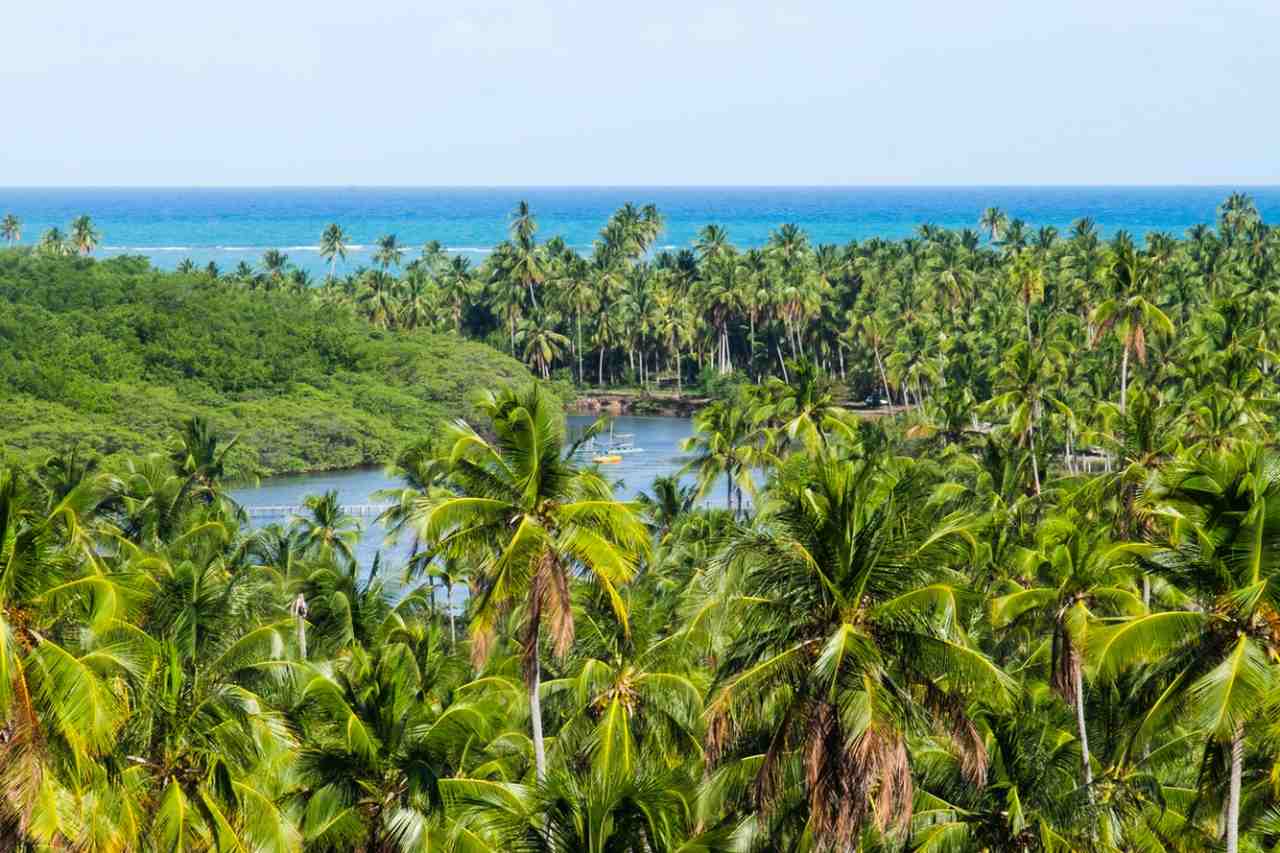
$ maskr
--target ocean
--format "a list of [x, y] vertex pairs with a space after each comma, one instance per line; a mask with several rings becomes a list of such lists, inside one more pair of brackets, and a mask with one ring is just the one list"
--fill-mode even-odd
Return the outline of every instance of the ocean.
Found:
[[1233, 190], [1250, 194], [1267, 222], [1280, 219], [1280, 187], [874, 187], [358, 188], [0, 188], [0, 216], [11, 212], [23, 221], [23, 243], [32, 243], [51, 225], [65, 229], [75, 215], [91, 215], [103, 237], [98, 257], [131, 254], [147, 255], [160, 268], [172, 268], [187, 258], [201, 265], [213, 260], [225, 271], [243, 260], [255, 266], [268, 247], [285, 251], [293, 264], [318, 275], [327, 269], [316, 244], [325, 225], [336, 221], [349, 233], [352, 248], [340, 272], [369, 264], [374, 240], [394, 233], [412, 254], [430, 239], [478, 261], [505, 236], [511, 210], [520, 199], [529, 201], [539, 224], [539, 239], [557, 236], [586, 253], [610, 214], [625, 202], [657, 205], [667, 223], [659, 248], [687, 248], [706, 223], [726, 227], [731, 241], [742, 248], [761, 245], [780, 224], [796, 223], [817, 243], [844, 243], [852, 239], [906, 237], [924, 222], [952, 229], [975, 228], [982, 210], [995, 205], [1033, 226], [1052, 225], [1064, 230], [1078, 217], [1091, 216], [1107, 236], [1122, 228], [1139, 237], [1152, 230], [1181, 235], [1193, 224], [1214, 221], [1218, 204]]

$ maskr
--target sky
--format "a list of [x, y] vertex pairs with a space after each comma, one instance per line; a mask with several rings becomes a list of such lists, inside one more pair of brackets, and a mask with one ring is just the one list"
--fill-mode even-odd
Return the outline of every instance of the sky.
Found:
[[511, 185], [1280, 184], [1280, 2], [1276, 0], [1074, 0], [1070, 2], [875, 0], [709, 3], [694, 0], [477, 2], [426, 0], [221, 0], [217, 3], [45, 1], [5, 4], [0, 21], [0, 186]]

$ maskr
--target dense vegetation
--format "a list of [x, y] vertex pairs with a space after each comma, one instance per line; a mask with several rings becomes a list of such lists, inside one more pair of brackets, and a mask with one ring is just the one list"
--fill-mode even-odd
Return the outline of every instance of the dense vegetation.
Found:
[[322, 305], [349, 307], [381, 329], [445, 329], [486, 341], [524, 360], [536, 373], [592, 384], [681, 387], [693, 381], [714, 388], [719, 377], [786, 378], [786, 360], [807, 358], [845, 382], [856, 400], [873, 393], [915, 406], [945, 387], [981, 402], [995, 396], [996, 376], [1015, 343], [1043, 344], [1049, 363], [1065, 347], [1073, 351], [1064, 399], [1073, 409], [1093, 400], [1118, 400], [1128, 377], [1148, 371], [1148, 358], [1198, 363], [1197, 351], [1256, 328], [1269, 349], [1278, 239], [1247, 197], [1233, 194], [1222, 206], [1219, 227], [1197, 226], [1183, 239], [1153, 231], [1140, 247], [1125, 231], [1104, 242], [1094, 222], [1082, 218], [1065, 234], [1052, 227], [1033, 228], [995, 208], [984, 212], [979, 230], [950, 231], [923, 224], [912, 239], [813, 246], [797, 227], [783, 224], [764, 247], [740, 251], [723, 228], [708, 226], [689, 250], [652, 252], [663, 225], [658, 210], [625, 206], [610, 219], [590, 255], [582, 256], [555, 237], [540, 243], [533, 214], [524, 204], [512, 215], [511, 234], [479, 267], [431, 242], [412, 260], [393, 234], [379, 239], [374, 268], [336, 275], [348, 239], [339, 225], [330, 226], [319, 243], [332, 273], [317, 283], [277, 251], [267, 251], [259, 268], [196, 271], [245, 289], [311, 292]]
[[[606, 480], [566, 447], [560, 401], [539, 385], [482, 392], [473, 425], [461, 420], [397, 455], [403, 486], [384, 522], [416, 545], [409, 565], [362, 571], [351, 559], [355, 528], [331, 495], [316, 496], [290, 525], [250, 532], [221, 490], [223, 442], [201, 421], [188, 422], [168, 450], [108, 475], [65, 453], [0, 478], [0, 836], [28, 849], [705, 851], [1264, 851], [1280, 841], [1280, 454], [1274, 444], [1276, 236], [1236, 197], [1214, 229], [1183, 240], [1099, 243], [1086, 226], [1061, 244], [976, 250], [984, 270], [934, 298], [937, 271], [908, 275], [912, 250], [938, 255], [959, 241], [939, 234], [923, 249], [884, 244], [893, 274], [859, 283], [876, 343], [849, 342], [843, 364], [910, 405], [899, 417], [866, 420], [843, 404], [839, 352], [806, 324], [784, 338], [779, 375], [727, 389], [698, 415], [689, 448], [694, 487], [663, 478], [637, 503], [615, 501]], [[728, 509], [699, 508], [698, 494], [724, 487]]]
[[227, 463], [240, 474], [258, 474], [382, 463], [444, 418], [461, 412], [472, 388], [529, 375], [521, 365], [483, 345], [425, 331], [391, 334], [375, 329], [343, 310], [289, 293], [255, 294], [197, 276], [157, 272], [139, 258], [121, 258], [103, 262], [42, 251], [32, 253], [0, 250], [0, 449], [31, 460], [76, 444], [119, 460], [160, 449], [182, 418], [203, 411], [217, 430], [240, 438]]

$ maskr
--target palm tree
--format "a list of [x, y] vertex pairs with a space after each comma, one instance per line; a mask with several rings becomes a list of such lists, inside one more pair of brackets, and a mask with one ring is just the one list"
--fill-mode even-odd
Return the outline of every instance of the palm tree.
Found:
[[484, 754], [472, 746], [491, 740], [504, 712], [503, 691], [470, 689], [442, 648], [437, 631], [393, 613], [371, 649], [356, 648], [329, 664], [313, 667], [303, 673], [302, 699], [294, 714], [304, 725], [308, 739], [297, 760], [298, 787], [289, 797], [300, 808], [300, 828], [309, 848], [369, 852], [409, 849], [415, 842], [449, 838], [455, 830], [445, 818], [443, 797], [448, 780], [465, 772]]
[[441, 293], [453, 316], [455, 333], [461, 334], [463, 317], [467, 306], [474, 294], [475, 287], [471, 272], [469, 259], [459, 255], [450, 259], [441, 279]]
[[100, 241], [100, 234], [95, 228], [89, 216], [81, 215], [73, 220], [71, 224], [71, 245], [81, 254], [86, 256], [92, 253]]
[[881, 471], [874, 462], [850, 462], [821, 451], [812, 461], [769, 486], [754, 526], [735, 529], [707, 579], [705, 592], [737, 627], [717, 654], [717, 673], [709, 704], [707, 746], [712, 763], [749, 758], [756, 809], [770, 816], [794, 793], [804, 798], [807, 831], [818, 849], [852, 849], [865, 826], [907, 826], [912, 815], [913, 785], [908, 739], [925, 720], [945, 730], [963, 761], [970, 784], [983, 785], [986, 749], [965, 710], [970, 697], [980, 694], [998, 708], [1013, 692], [1009, 678], [966, 641], [961, 601], [947, 566], [960, 565], [968, 548], [975, 546], [973, 518], [922, 511], [929, 485], [910, 469]]
[[262, 270], [272, 288], [278, 287], [283, 280], [289, 266], [288, 255], [275, 249], [268, 249], [263, 253], [261, 265]]
[[510, 229], [512, 238], [508, 246], [506, 274], [526, 289], [533, 309], [538, 310], [538, 304], [534, 289], [535, 285], [540, 285], [544, 280], [546, 275], [543, 252], [534, 239], [537, 225], [527, 201], [520, 201], [513, 214]]
[[392, 266], [399, 267], [405, 250], [398, 242], [397, 237], [393, 234], [380, 237], [376, 242], [377, 247], [373, 255], [373, 261], [385, 272]]
[[51, 255], [60, 255], [68, 253], [68, 242], [65, 234], [56, 227], [52, 227], [41, 235], [37, 248], [41, 252]]
[[1122, 348], [1120, 374], [1120, 410], [1122, 414], [1126, 412], [1130, 354], [1135, 355], [1140, 363], [1145, 364], [1147, 357], [1147, 338], [1150, 333], [1168, 336], [1173, 334], [1173, 324], [1162, 310], [1140, 293], [1105, 300], [1092, 313], [1091, 320], [1096, 329], [1095, 340], [1113, 328]]
[[13, 243], [21, 241], [22, 228], [22, 224], [18, 217], [11, 213], [7, 213], [0, 222], [0, 239], [4, 239], [11, 247]]
[[1222, 758], [1228, 766], [1228, 788], [1222, 823], [1228, 853], [1239, 851], [1241, 785], [1249, 739], [1276, 685], [1275, 661], [1280, 654], [1280, 641], [1273, 627], [1280, 618], [1280, 535], [1280, 462], [1273, 452], [1255, 443], [1232, 449], [1211, 449], [1172, 465], [1145, 499], [1167, 528], [1159, 551], [1150, 558], [1151, 568], [1190, 598], [1185, 608], [1139, 615], [1091, 636], [1091, 649], [1102, 677], [1111, 679], [1129, 668], [1144, 667], [1144, 680], [1158, 691], [1133, 734], [1134, 747], [1150, 741], [1155, 732], [1172, 720], [1185, 720], [1208, 738], [1202, 767]]
[[1041, 495], [1041, 482], [1036, 441], [1037, 430], [1045, 409], [1050, 408], [1069, 414], [1069, 410], [1053, 392], [1056, 355], [1046, 347], [1020, 342], [1011, 350], [1003, 363], [994, 388], [995, 394], [988, 403], [990, 407], [1009, 415], [1009, 427], [1020, 443], [1025, 440], [1028, 445], [1032, 467], [1035, 495]]
[[176, 469], [180, 474], [190, 477], [200, 489], [212, 496], [227, 473], [227, 457], [238, 444], [239, 436], [235, 436], [226, 442], [203, 416], [194, 416], [183, 420], [174, 442], [174, 448], [170, 457]]
[[987, 207], [979, 218], [978, 225], [979, 229], [987, 232], [991, 242], [995, 243], [1002, 239], [1009, 224], [1009, 219], [1006, 213], [998, 207]]
[[308, 514], [294, 519], [299, 531], [299, 538], [304, 548], [312, 552], [321, 560], [336, 560], [345, 565], [355, 564], [355, 549], [360, 533], [358, 522], [346, 512], [341, 504], [336, 490], [330, 490], [320, 495], [312, 495], [304, 499], [303, 505]]
[[537, 370], [543, 379], [549, 379], [551, 366], [563, 353], [565, 348], [569, 343], [568, 337], [539, 324], [537, 325], [530, 321], [522, 321], [517, 334], [517, 341], [523, 343], [524, 348], [523, 357], [525, 362]]
[[1049, 665], [1051, 686], [1075, 712], [1076, 734], [1081, 749], [1082, 783], [1092, 800], [1093, 775], [1085, 713], [1084, 660], [1089, 633], [1101, 616], [1142, 616], [1145, 610], [1142, 600], [1132, 589], [1132, 566], [1127, 573], [1121, 570], [1134, 561], [1134, 553], [1143, 550], [1125, 543], [1113, 544], [1088, 527], [1086, 520], [1063, 516], [1042, 521], [1036, 546], [1023, 552], [1019, 568], [1020, 574], [1036, 579], [1025, 588], [1013, 584], [1014, 590], [990, 601], [993, 627], [999, 630], [1035, 615], [1049, 624], [1052, 636]]
[[[122, 592], [102, 568], [88, 537], [82, 510], [101, 499], [100, 486], [92, 480], [75, 487], [45, 511], [28, 481], [18, 469], [0, 469], [0, 781], [7, 793], [0, 805], [0, 819], [29, 826], [33, 820], [50, 821], [39, 798], [57, 794], [61, 768], [92, 766], [94, 759], [109, 752], [129, 710], [110, 684], [129, 673], [131, 648], [124, 634], [111, 634], [112, 623], [124, 620]], [[69, 616], [83, 631], [62, 632], [56, 626]], [[70, 550], [62, 548], [64, 541], [82, 541], [87, 547]]]
[[332, 223], [326, 227], [321, 237], [319, 247], [319, 253], [329, 264], [329, 280], [334, 279], [336, 272], [336, 263], [340, 259], [345, 262], [349, 241], [348, 234], [336, 223]]
[[695, 418], [695, 434], [682, 443], [682, 451], [693, 454], [680, 473], [695, 473], [697, 478], [697, 499], [702, 499], [722, 476], [726, 483], [726, 510], [735, 511], [733, 495], [738, 494], [737, 512], [743, 511], [743, 492], [754, 493], [753, 467], [763, 460], [766, 435], [754, 417], [755, 410], [751, 400], [741, 395], [731, 400], [717, 400], [698, 412]]
[[540, 698], [541, 668], [539, 645], [544, 624], [549, 628], [553, 652], [559, 657], [568, 652], [574, 638], [574, 615], [570, 597], [573, 577], [587, 578], [607, 593], [616, 619], [626, 625], [627, 611], [618, 591], [650, 549], [647, 531], [635, 507], [614, 500], [609, 485], [595, 472], [578, 470], [562, 453], [565, 427], [556, 402], [542, 387], [484, 392], [477, 404], [497, 439], [492, 442], [462, 420], [451, 426], [447, 439], [449, 466], [445, 481], [448, 492], [425, 498], [415, 506], [414, 519], [422, 543], [435, 554], [475, 562], [479, 589], [471, 611], [472, 657], [478, 662], [488, 657], [499, 616], [518, 603], [523, 603], [522, 658], [527, 685], [537, 777], [544, 781], [547, 769]]

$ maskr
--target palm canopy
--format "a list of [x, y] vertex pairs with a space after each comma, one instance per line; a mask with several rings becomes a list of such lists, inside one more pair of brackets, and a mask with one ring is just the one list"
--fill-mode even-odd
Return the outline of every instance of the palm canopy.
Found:
[[[596, 471], [578, 469], [564, 452], [565, 426], [557, 401], [537, 385], [482, 393], [477, 405], [487, 418], [494, 437], [491, 441], [462, 420], [452, 425], [445, 439], [447, 469], [442, 490], [417, 500], [412, 515], [420, 539], [436, 556], [473, 561], [479, 590], [471, 611], [472, 656], [479, 661], [487, 657], [500, 616], [523, 604], [521, 639], [535, 722], [535, 747], [542, 751], [537, 686], [539, 679], [539, 640], [544, 621], [548, 623], [554, 651], [563, 656], [575, 637], [570, 584], [577, 580], [599, 588], [609, 599], [614, 616], [625, 627], [628, 616], [619, 588], [634, 576], [638, 563], [649, 554], [649, 534], [635, 506], [615, 500], [609, 485]], [[546, 760], [539, 754], [540, 776]]]
[[1140, 615], [1093, 634], [1089, 645], [1101, 676], [1111, 679], [1126, 670], [1145, 664], [1143, 681], [1155, 695], [1134, 732], [1132, 741], [1145, 745], [1168, 721], [1184, 721], [1213, 744], [1229, 745], [1230, 777], [1226, 824], [1228, 850], [1237, 850], [1241, 777], [1247, 745], [1261, 711], [1273, 702], [1277, 682], [1274, 661], [1280, 653], [1280, 538], [1280, 460], [1272, 450], [1253, 443], [1231, 448], [1210, 448], [1170, 466], [1156, 487], [1143, 497], [1152, 512], [1166, 522], [1167, 535], [1150, 560], [1150, 568], [1190, 596], [1187, 608]]
[[809, 808], [809, 829], [819, 847], [848, 846], [870, 822], [884, 828], [909, 822], [913, 787], [906, 745], [908, 735], [936, 726], [946, 731], [976, 783], [985, 777], [985, 748], [965, 713], [971, 697], [980, 690], [987, 701], [1000, 704], [1012, 691], [1008, 677], [970, 644], [963, 626], [971, 602], [958, 584], [957, 571], [974, 545], [976, 519], [958, 514], [908, 511], [927, 502], [926, 482], [910, 465], [843, 461], [824, 454], [778, 476], [765, 494], [755, 526], [733, 532], [718, 560], [707, 595], [726, 598], [734, 631], [721, 657], [708, 711], [710, 752], [717, 761], [761, 749], [755, 785], [756, 804], [767, 813], [781, 800], [784, 777], [800, 776]]

